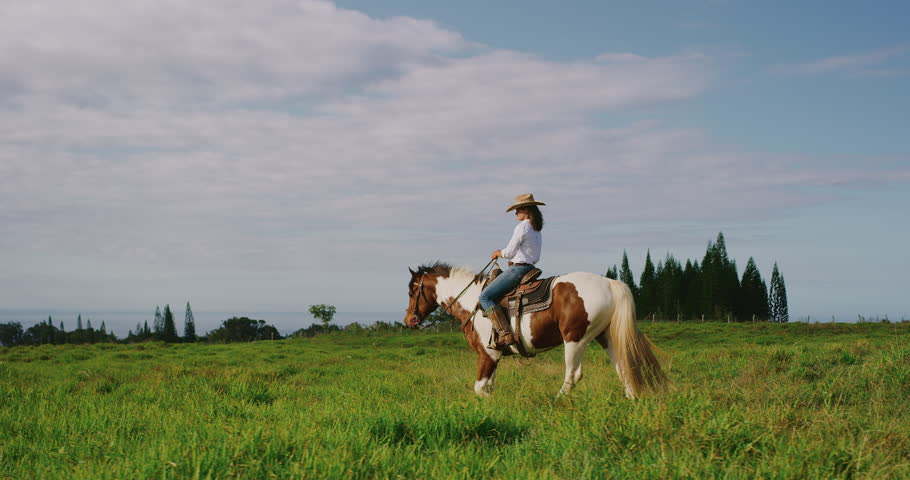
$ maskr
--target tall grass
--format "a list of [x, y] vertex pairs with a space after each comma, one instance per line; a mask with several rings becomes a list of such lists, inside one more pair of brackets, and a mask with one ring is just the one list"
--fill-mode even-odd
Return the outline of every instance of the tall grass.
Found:
[[569, 397], [555, 398], [564, 374], [561, 348], [530, 360], [505, 358], [500, 367], [495, 395], [482, 399], [473, 395], [474, 356], [458, 333], [392, 337], [331, 336], [275, 342], [223, 345], [175, 345], [157, 344], [18, 347], [0, 349], [0, 478], [672, 478], [910, 478], [910, 324], [796, 325], [701, 323], [695, 324], [657, 323], [641, 327], [664, 352], [672, 386], [666, 394], [628, 401], [605, 352], [593, 347], [585, 354], [585, 379]]

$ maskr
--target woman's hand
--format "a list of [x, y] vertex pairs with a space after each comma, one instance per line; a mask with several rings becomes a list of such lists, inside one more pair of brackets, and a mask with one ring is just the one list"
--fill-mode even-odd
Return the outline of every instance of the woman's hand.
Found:
[[495, 250], [491, 255], [491, 260], [497, 258], [502, 258], [502, 254], [501, 250]]

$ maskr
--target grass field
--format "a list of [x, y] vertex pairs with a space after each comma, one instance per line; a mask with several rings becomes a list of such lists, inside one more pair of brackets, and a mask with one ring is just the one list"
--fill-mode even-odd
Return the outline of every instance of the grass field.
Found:
[[910, 324], [791, 324], [657, 323], [640, 326], [665, 353], [673, 387], [666, 394], [628, 401], [604, 351], [592, 346], [586, 354], [583, 381], [569, 397], [555, 398], [563, 377], [562, 348], [532, 360], [504, 359], [493, 398], [477, 398], [473, 392], [475, 357], [459, 333], [372, 337], [339, 335], [307, 339], [225, 345], [98, 345], [0, 348], [0, 478], [784, 478], [910, 478]]

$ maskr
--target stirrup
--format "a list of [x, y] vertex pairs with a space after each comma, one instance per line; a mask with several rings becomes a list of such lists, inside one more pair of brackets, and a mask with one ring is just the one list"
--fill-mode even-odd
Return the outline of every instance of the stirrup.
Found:
[[491, 341], [486, 347], [490, 349], [505, 351], [511, 352], [511, 347], [516, 346], [518, 342], [514, 335], [511, 335], [512, 343], [498, 343], [499, 337], [498, 333], [494, 330], [492, 336]]

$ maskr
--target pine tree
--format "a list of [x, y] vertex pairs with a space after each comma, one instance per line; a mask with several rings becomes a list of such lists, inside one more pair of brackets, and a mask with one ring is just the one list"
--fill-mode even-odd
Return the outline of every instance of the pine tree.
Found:
[[614, 265], [612, 267], [608, 269], [605, 275], [606, 278], [610, 278], [615, 280], [618, 279], [618, 272], [617, 267], [618, 266]]
[[701, 292], [698, 311], [708, 317], [712, 318], [719, 314], [717, 304], [717, 300], [719, 297], [719, 278], [720, 274], [719, 257], [716, 246], [713, 242], [709, 242], [706, 252], [701, 264], [700, 287]]
[[196, 342], [196, 335], [194, 317], [191, 307], [188, 301], [186, 307], [185, 320], [184, 335], [185, 341], [190, 342]]
[[757, 315], [758, 317], [766, 320], [770, 318], [769, 303], [769, 299], [768, 288], [766, 282], [762, 279], [760, 290], [761, 294], [760, 299], [758, 306], [759, 309]]
[[87, 328], [88, 330], [92, 330], [92, 326], [90, 318], [87, 321]]
[[65, 332], [64, 326], [64, 322], [61, 320], [59, 324], [59, 328], [61, 332]]
[[701, 303], [700, 307], [703, 313], [716, 319], [721, 319], [731, 315], [736, 315], [739, 309], [740, 301], [740, 285], [735, 261], [731, 261], [727, 253], [723, 234], [720, 232], [715, 243], [709, 243], [701, 268]]
[[147, 337], [151, 335], [151, 331], [148, 325], [148, 323], [146, 319], [144, 322], [144, 328], [142, 332], [143, 336]]
[[693, 262], [687, 259], [686, 265], [683, 271], [683, 277], [680, 296], [683, 298], [683, 313], [689, 318], [694, 318], [700, 314], [701, 286], [700, 280], [701, 274], [699, 265], [697, 261]]
[[78, 314], [77, 319], [77, 323], [76, 330], [82, 330], [83, 328], [82, 323], [81, 314]]
[[657, 304], [660, 311], [669, 318], [682, 313], [684, 300], [683, 285], [684, 272], [678, 260], [672, 255], [669, 252], [666, 257], [657, 267]]
[[175, 342], [179, 340], [172, 312], [168, 304], [167, 303], [163, 317], [163, 327], [161, 333], [162, 339], [169, 342]]
[[725, 244], [725, 239], [722, 232], [719, 232], [715, 244], [715, 248], [718, 260], [720, 264], [725, 265], [729, 262], [729, 258], [727, 252]]
[[754, 279], [757, 268], [752, 257], [750, 257], [744, 269], [742, 278], [740, 283], [742, 296], [740, 308], [743, 315], [750, 318], [756, 312], [755, 298], [758, 287], [755, 282]]
[[778, 302], [779, 314], [781, 323], [785, 323], [789, 322], [788, 302], [787, 297], [784, 275], [780, 274], [779, 279], [779, 298]]
[[734, 319], [741, 317], [742, 294], [737, 265], [735, 260], [729, 260], [724, 267], [723, 282], [722, 287], [724, 303], [727, 313], [731, 314]]
[[654, 277], [653, 308], [656, 313], [665, 314], [669, 313], [669, 311], [665, 306], [663, 301], [666, 290], [666, 286], [668, 272], [666, 272], [666, 268], [663, 259], [656, 264]]
[[753, 315], [758, 318], [763, 320], [767, 319], [767, 293], [753, 257], [750, 257], [744, 270], [741, 283], [741, 306], [740, 313], [744, 319], [751, 319]]
[[649, 248], [646, 255], [645, 264], [641, 276], [639, 286], [640, 299], [636, 302], [637, 311], [646, 315], [653, 313], [656, 309], [655, 301], [656, 295], [656, 275], [655, 268], [651, 260]]
[[161, 313], [159, 306], [156, 306], [155, 316], [153, 324], [154, 333], [159, 334], [163, 331], [164, 327], [164, 320]]
[[788, 322], [789, 318], [785, 284], [783, 277], [780, 273], [776, 262], [775, 262], [772, 274], [770, 287], [769, 300], [769, 308], [771, 321], [779, 323], [783, 323]]
[[105, 334], [106, 334], [106, 328], [105, 323], [103, 320], [102, 323], [100, 327], [100, 333]]
[[772, 322], [779, 322], [778, 314], [777, 287], [779, 280], [779, 271], [776, 262], [775, 262], [772, 273], [770, 282], [769, 303], [769, 320]]
[[620, 273], [619, 274], [619, 280], [627, 284], [634, 296], [637, 298], [637, 287], [636, 287], [633, 274], [630, 268], [627, 254], [624, 250]]
[[715, 303], [718, 315], [722, 316], [731, 315], [736, 316], [740, 315], [742, 310], [741, 289], [736, 263], [735, 261], [730, 259], [728, 255], [725, 243], [725, 239], [722, 232], [719, 231], [715, 245], [715, 253], [717, 281]]

